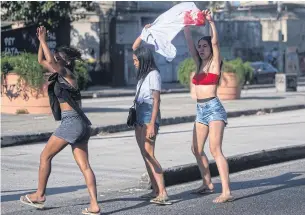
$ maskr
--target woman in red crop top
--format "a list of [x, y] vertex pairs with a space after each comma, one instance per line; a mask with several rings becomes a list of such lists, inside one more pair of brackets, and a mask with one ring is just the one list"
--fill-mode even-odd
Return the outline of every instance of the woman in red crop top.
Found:
[[197, 114], [193, 132], [193, 138], [192, 151], [196, 158], [203, 180], [203, 185], [194, 192], [199, 194], [214, 193], [214, 187], [212, 183], [211, 178], [208, 159], [203, 150], [207, 137], [209, 136], [210, 151], [216, 162], [220, 176], [222, 185], [222, 194], [213, 201], [215, 203], [222, 203], [233, 200], [230, 189], [229, 172], [228, 164], [222, 152], [222, 144], [224, 129], [227, 123], [227, 114], [223, 106], [220, 101], [216, 96], [217, 86], [220, 76], [222, 63], [220, 53], [217, 33], [214, 21], [213, 21], [210, 10], [203, 11], [210, 26], [211, 36], [202, 37], [198, 42], [196, 47], [193, 42], [189, 27], [184, 28], [185, 37], [191, 54], [197, 66], [197, 71], [192, 73], [190, 79], [191, 98], [197, 99]]

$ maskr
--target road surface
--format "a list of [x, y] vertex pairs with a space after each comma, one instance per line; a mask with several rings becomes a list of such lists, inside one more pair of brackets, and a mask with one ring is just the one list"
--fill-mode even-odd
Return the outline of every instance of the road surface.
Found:
[[[229, 124], [225, 132], [223, 150], [226, 156], [238, 155], [243, 153], [292, 145], [305, 144], [305, 110], [296, 111], [229, 119]], [[133, 132], [124, 132], [124, 133], [95, 137], [90, 139], [90, 158], [91, 164], [96, 174], [99, 194], [107, 197], [113, 193], [117, 193], [123, 195], [126, 189], [137, 186], [141, 175], [145, 171], [143, 162], [136, 144]], [[1, 197], [1, 208], [3, 213], [19, 214], [17, 212], [26, 209], [19, 204], [18, 200], [21, 195], [31, 192], [37, 187], [37, 173], [39, 165], [39, 156], [45, 144], [41, 143], [6, 148], [2, 148], [1, 153], [2, 163], [1, 168], [2, 172], [1, 185], [2, 190]], [[53, 159], [52, 173], [49, 180], [47, 192], [48, 196], [48, 206], [54, 206], [61, 205], [60, 207], [66, 206], [76, 198], [84, 198], [84, 203], [87, 202], [87, 191], [84, 184], [84, 180], [78, 168], [73, 159], [70, 147], [67, 147]], [[163, 168], [196, 162], [191, 152], [192, 123], [187, 123], [171, 126], [167, 126], [161, 127], [160, 134], [157, 141], [156, 155]], [[117, 202], [120, 206], [119, 207], [124, 207], [125, 202]], [[208, 157], [211, 158], [207, 144], [206, 148]], [[298, 171], [305, 171], [304, 165], [303, 170], [299, 167]], [[107, 212], [111, 207], [107, 204]], [[62, 212], [58, 214], [72, 214]], [[99, 199], [104, 200], [104, 196]], [[133, 201], [138, 202], [135, 198]]]
[[[219, 178], [213, 178], [213, 182], [217, 193], [206, 196], [194, 195], [189, 193], [194, 189], [201, 185], [200, 181], [170, 187], [168, 191], [174, 204], [170, 206], [159, 206], [151, 204], [138, 198], [138, 196], [146, 192], [138, 190], [123, 190], [119, 192], [103, 193], [99, 198], [102, 209], [102, 214], [133, 215], [143, 214], [148, 215], [181, 215], [202, 215], [200, 214], [212, 215], [216, 214], [221, 215], [241, 215], [303, 215], [305, 210], [305, 168], [305, 160], [294, 161], [236, 173], [231, 175], [231, 185], [236, 201], [229, 203], [217, 205], [211, 202], [220, 193], [220, 182]], [[20, 206], [11, 209], [13, 212], [7, 213], [2, 209], [2, 214], [11, 215], [30, 215], [78, 214], [89, 203], [86, 197], [64, 200], [59, 199], [52, 199], [43, 211], [34, 209], [27, 206]]]

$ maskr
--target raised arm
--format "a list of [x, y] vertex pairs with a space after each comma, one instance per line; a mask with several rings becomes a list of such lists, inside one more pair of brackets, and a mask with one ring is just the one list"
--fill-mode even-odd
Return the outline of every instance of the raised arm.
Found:
[[133, 51], [134, 51], [141, 45], [142, 39], [141, 40], [140, 35], [135, 41], [132, 47]]
[[189, 26], [185, 26], [184, 28], [184, 32], [185, 38], [186, 39], [189, 50], [195, 62], [197, 67], [199, 68], [200, 66], [200, 62], [198, 54], [192, 38], [192, 37]]
[[219, 46], [218, 35], [216, 27], [213, 19], [209, 10], [206, 10], [202, 12], [205, 14], [206, 18], [209, 23], [210, 27], [210, 31], [212, 47], [213, 51], [213, 60], [220, 65], [221, 60], [220, 55], [220, 50]]
[[[142, 40], [140, 36], [135, 40], [135, 41], [132, 47], [133, 50], [136, 50], [141, 44]], [[151, 24], [147, 24], [146, 23], [145, 28], [147, 28], [151, 27]]]
[[47, 44], [46, 39], [46, 31], [45, 27], [42, 26], [37, 29], [37, 36], [40, 42], [38, 53], [38, 63], [51, 72], [59, 72], [55, 61], [53, 55], [50, 50]]
[[42, 47], [44, 54], [45, 57], [47, 62], [51, 63], [55, 63], [53, 55], [50, 50], [47, 44], [46, 40], [47, 32], [44, 26], [42, 26], [38, 28], [38, 32], [37, 32], [40, 43], [40, 44]]
[[38, 57], [38, 63], [41, 64], [42, 64], [45, 59], [44, 60], [44, 56], [41, 44], [39, 44]]

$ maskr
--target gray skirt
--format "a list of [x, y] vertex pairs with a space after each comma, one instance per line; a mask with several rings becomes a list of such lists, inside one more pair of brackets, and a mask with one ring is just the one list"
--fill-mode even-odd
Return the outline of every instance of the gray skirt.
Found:
[[70, 144], [84, 143], [89, 141], [91, 131], [91, 127], [84, 122], [79, 114], [74, 110], [69, 110], [67, 111], [63, 111], [61, 114], [62, 118], [61, 121], [61, 125], [57, 128], [53, 134], [55, 136], [65, 140], [66, 141]]

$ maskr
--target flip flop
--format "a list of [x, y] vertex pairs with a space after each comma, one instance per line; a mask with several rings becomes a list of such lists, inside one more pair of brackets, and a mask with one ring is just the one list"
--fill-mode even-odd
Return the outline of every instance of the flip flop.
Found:
[[236, 199], [232, 196], [230, 196], [230, 197], [226, 199], [227, 198], [222, 197], [218, 197], [215, 199], [220, 198], [220, 201], [218, 202], [214, 202], [216, 200], [212, 200], [214, 201], [212, 202], [216, 204], [223, 203], [232, 202]]
[[24, 195], [26, 196], [21, 196], [20, 198], [20, 202], [27, 205], [37, 208], [41, 209], [44, 208], [44, 202], [35, 202], [31, 201], [29, 197], [27, 196], [29, 195]]
[[191, 192], [193, 194], [200, 194], [205, 195], [206, 194], [210, 194], [214, 193], [214, 189], [210, 189], [206, 187], [205, 188], [199, 189], [196, 190]]
[[100, 215], [100, 211], [98, 212], [91, 212], [87, 209], [89, 208], [84, 208], [86, 209], [82, 210], [82, 214], [89, 215]]
[[157, 197], [155, 198], [150, 200], [150, 202], [155, 204], [162, 205], [172, 205], [172, 201], [171, 203], [168, 198]]
[[156, 194], [150, 193], [146, 194], [143, 195], [139, 197], [142, 199], [151, 199], [156, 198]]

